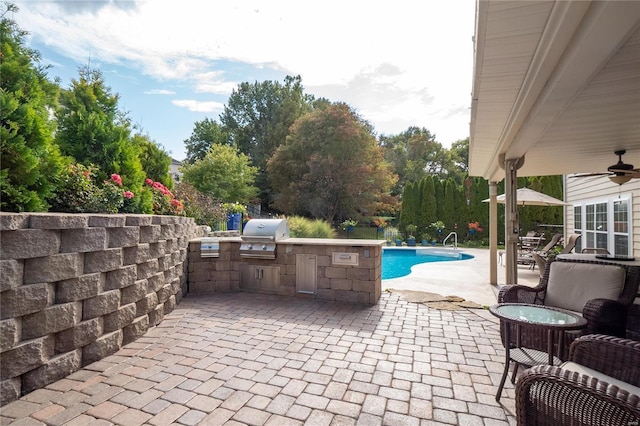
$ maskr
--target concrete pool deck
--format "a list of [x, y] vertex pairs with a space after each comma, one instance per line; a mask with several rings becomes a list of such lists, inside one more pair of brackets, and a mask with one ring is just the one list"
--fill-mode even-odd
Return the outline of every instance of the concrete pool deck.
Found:
[[[498, 285], [489, 284], [489, 249], [481, 249], [461, 248], [460, 251], [474, 256], [473, 259], [449, 262], [433, 262], [420, 264], [413, 266], [411, 274], [406, 276], [381, 281], [383, 291], [391, 289], [422, 291], [440, 294], [444, 296], [455, 295], [482, 305], [491, 305], [496, 303], [500, 285], [505, 285], [505, 265], [498, 265]], [[540, 277], [538, 268], [531, 270], [529, 266], [519, 265], [518, 270], [518, 283], [533, 286], [537, 285]]]

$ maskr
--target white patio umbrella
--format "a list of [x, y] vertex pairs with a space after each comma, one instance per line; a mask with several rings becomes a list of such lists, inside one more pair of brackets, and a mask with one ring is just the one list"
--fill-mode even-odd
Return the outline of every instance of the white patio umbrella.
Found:
[[[559, 206], [568, 205], [570, 204], [563, 201], [547, 195], [528, 188], [521, 188], [516, 190], [516, 201], [517, 205], [526, 206], [526, 205], [535, 206]], [[512, 264], [507, 261], [507, 278], [510, 284], [517, 284], [517, 256], [515, 256], [516, 249], [514, 243], [510, 246], [506, 245], [507, 253], [507, 260], [511, 259]], [[505, 193], [496, 197], [496, 203], [505, 204]], [[512, 250], [513, 254], [509, 258], [509, 250]], [[486, 199], [482, 202], [489, 202], [491, 199]], [[509, 273], [511, 270], [511, 276]]]
[[[569, 205], [566, 202], [528, 188], [521, 188], [517, 190], [517, 201], [518, 205], [548, 206], [554, 206]], [[505, 204], [505, 193], [496, 197], [497, 202], [501, 204]], [[489, 202], [491, 199], [486, 199], [482, 202]]]

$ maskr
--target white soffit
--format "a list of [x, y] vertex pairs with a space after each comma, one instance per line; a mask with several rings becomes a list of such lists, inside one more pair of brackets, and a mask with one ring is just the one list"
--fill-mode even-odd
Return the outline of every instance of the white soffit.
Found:
[[613, 151], [626, 148], [625, 161], [640, 166], [640, 2], [607, 1], [603, 2], [573, 1], [480, 1], [477, 8], [476, 43], [470, 142], [470, 173], [496, 182], [504, 177], [498, 161], [501, 153], [509, 159], [525, 155], [525, 162], [517, 174], [527, 176], [603, 171], [618, 160]]

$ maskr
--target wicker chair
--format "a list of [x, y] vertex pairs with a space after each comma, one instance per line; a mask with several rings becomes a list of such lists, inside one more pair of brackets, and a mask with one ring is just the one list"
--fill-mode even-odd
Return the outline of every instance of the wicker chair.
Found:
[[524, 370], [516, 385], [516, 408], [517, 422], [518, 426], [535, 425], [640, 425], [640, 342], [601, 335], [587, 335], [574, 340], [570, 349], [570, 361], [558, 367], [541, 365]]
[[[590, 260], [558, 259], [548, 263], [538, 285], [534, 287], [519, 285], [504, 286], [500, 291], [498, 297], [498, 303], [517, 303], [540, 304], [568, 309], [580, 313], [587, 321], [587, 327], [581, 334], [604, 334], [625, 338], [627, 315], [628, 309], [635, 299], [640, 282], [640, 267], [616, 265], [610, 263]], [[531, 348], [546, 351], [546, 333], [540, 329], [536, 330], [521, 326], [520, 331], [520, 345]], [[600, 293], [611, 284], [601, 277], [607, 277], [614, 274], [617, 287], [606, 297]], [[565, 337], [566, 346], [558, 351], [565, 360], [569, 345], [579, 334], [567, 333]], [[567, 291], [575, 296], [561, 298], [556, 292], [563, 286], [574, 286]], [[517, 335], [515, 327], [510, 334], [513, 338], [511, 342], [502, 342], [514, 346]], [[501, 330], [503, 337], [505, 324], [501, 322]], [[592, 299], [587, 299], [591, 293], [595, 295]], [[582, 306], [581, 298], [585, 299]]]

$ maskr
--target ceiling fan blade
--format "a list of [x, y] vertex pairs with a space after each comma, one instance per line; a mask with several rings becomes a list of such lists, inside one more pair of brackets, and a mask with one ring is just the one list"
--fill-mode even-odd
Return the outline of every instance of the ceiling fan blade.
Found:
[[568, 177], [573, 178], [581, 178], [588, 177], [603, 176], [607, 176], [612, 174], [613, 173], [605, 172], [599, 172], [595, 173], [586, 173], [576, 174]]
[[622, 175], [631, 176], [640, 175], [640, 169], [623, 169], [609, 168], [609, 171], [613, 173], [618, 175]]

